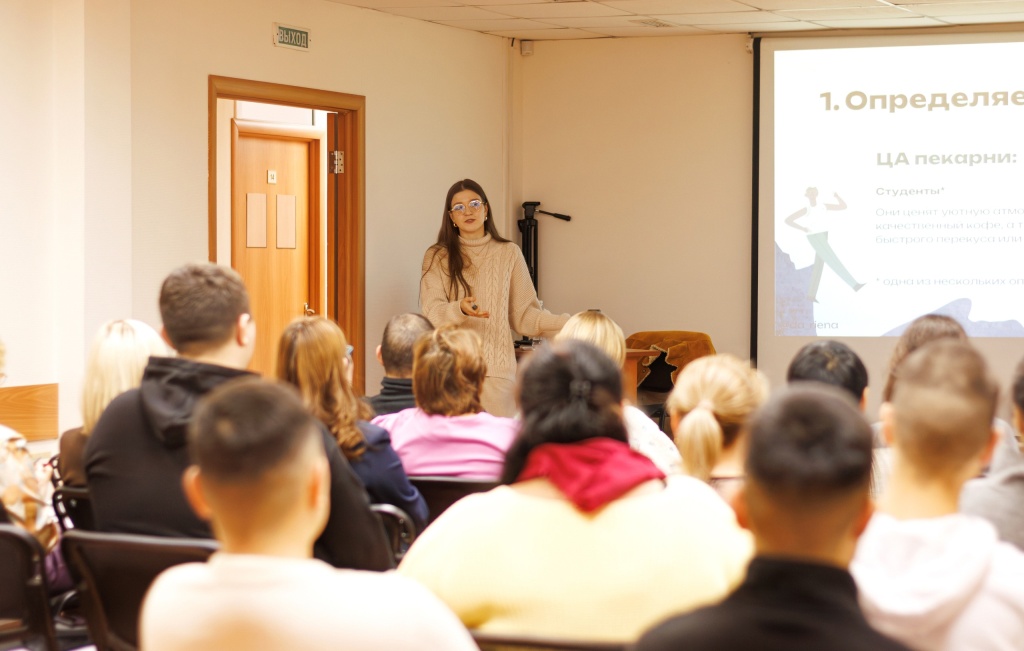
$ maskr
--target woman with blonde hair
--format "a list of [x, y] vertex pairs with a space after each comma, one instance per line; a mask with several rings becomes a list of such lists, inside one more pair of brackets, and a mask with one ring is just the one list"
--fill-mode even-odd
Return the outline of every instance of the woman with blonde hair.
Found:
[[356, 396], [351, 384], [353, 369], [351, 357], [352, 349], [340, 327], [335, 322], [320, 316], [298, 318], [286, 327], [279, 341], [276, 375], [281, 380], [295, 386], [308, 410], [325, 425], [374, 502], [391, 504], [404, 510], [414, 521], [418, 529], [424, 526], [428, 515], [425, 500], [410, 482], [392, 445], [388, 430], [366, 422], [372, 415], [371, 407]]
[[730, 499], [743, 483], [746, 443], [743, 430], [748, 416], [766, 401], [768, 394], [768, 386], [765, 378], [748, 363], [730, 355], [715, 355], [696, 359], [689, 363], [680, 373], [667, 402], [676, 444], [682, 456], [684, 472], [707, 482], [726, 500]]
[[132, 319], [109, 321], [100, 328], [93, 341], [86, 364], [82, 398], [82, 426], [65, 432], [61, 435], [57, 470], [60, 478], [65, 485], [83, 487], [87, 485], [84, 464], [84, 450], [89, 435], [109, 403], [119, 395], [140, 385], [146, 365], [151, 356], [166, 357], [173, 353], [155, 329], [144, 322]]
[[481, 395], [487, 371], [480, 337], [476, 332], [449, 324], [421, 336], [414, 347], [413, 370], [413, 389], [417, 407], [378, 417], [372, 422], [389, 430], [396, 450], [408, 474], [470, 477], [482, 479], [496, 479], [502, 471], [506, 452], [519, 430], [518, 422], [510, 418], [493, 415], [484, 411]]
[[[630, 448], [646, 456], [667, 475], [678, 474], [682, 472], [680, 454], [672, 441], [644, 412], [632, 405], [623, 404], [623, 417], [626, 425]], [[615, 321], [597, 310], [590, 310], [573, 315], [555, 338], [554, 341], [578, 340], [593, 344], [607, 355], [621, 370], [626, 360], [626, 344], [623, 331]]]

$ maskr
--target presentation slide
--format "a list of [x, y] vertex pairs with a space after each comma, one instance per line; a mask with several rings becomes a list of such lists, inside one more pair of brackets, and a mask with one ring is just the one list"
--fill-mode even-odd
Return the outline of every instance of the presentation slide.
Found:
[[[898, 335], [911, 320], [928, 312], [954, 316], [973, 337], [1024, 337], [1024, 64], [1024, 42], [994, 42], [810, 49], [780, 49], [773, 53], [772, 123], [764, 124], [772, 138], [769, 205], [762, 205], [760, 228], [774, 238], [774, 335], [782, 337], [873, 337]], [[763, 309], [758, 319], [772, 319]]]

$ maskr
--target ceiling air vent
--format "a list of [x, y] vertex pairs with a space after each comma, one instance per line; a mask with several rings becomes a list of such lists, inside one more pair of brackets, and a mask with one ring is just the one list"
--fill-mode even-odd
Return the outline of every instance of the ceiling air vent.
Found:
[[656, 28], [677, 27], [677, 25], [662, 20], [650, 18], [651, 19], [631, 20], [629, 22], [649, 27]]

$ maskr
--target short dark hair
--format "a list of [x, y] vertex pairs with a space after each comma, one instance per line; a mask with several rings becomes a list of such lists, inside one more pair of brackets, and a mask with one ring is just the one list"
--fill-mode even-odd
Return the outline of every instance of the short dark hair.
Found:
[[187, 264], [171, 272], [163, 282], [160, 293], [159, 304], [163, 325], [171, 344], [179, 353], [186, 354], [198, 352], [225, 343], [232, 335], [233, 329], [240, 316], [250, 312], [249, 296], [243, 281], [238, 273], [227, 267], [208, 263], [200, 264]]
[[838, 387], [848, 392], [857, 402], [861, 400], [868, 385], [868, 371], [859, 356], [848, 346], [838, 341], [828, 340], [808, 344], [801, 348], [794, 357], [787, 370], [787, 382], [806, 381], [818, 382]]
[[383, 333], [381, 348], [381, 355], [385, 371], [388, 375], [406, 377], [411, 376], [413, 364], [413, 349], [418, 338], [424, 334], [433, 330], [434, 326], [425, 316], [413, 313], [406, 313], [393, 316], [388, 322]]
[[204, 477], [218, 484], [257, 484], [270, 471], [289, 463], [319, 432], [316, 421], [305, 408], [293, 386], [252, 378], [241, 378], [219, 386], [201, 399], [189, 428], [188, 449], [192, 463], [198, 466]]
[[839, 389], [820, 384], [802, 383], [781, 389], [751, 417], [748, 454], [746, 462], [747, 478], [773, 500], [789, 508], [811, 507], [843, 498], [858, 490], [867, 493], [871, 474], [873, 438], [870, 426], [860, 412]]
[[999, 387], [981, 354], [969, 343], [943, 338], [925, 345], [909, 355], [896, 367], [894, 389], [891, 402], [894, 414], [896, 443], [905, 458], [919, 470], [936, 475], [950, 472], [982, 451], [991, 439]]
[[621, 369], [604, 351], [589, 343], [577, 340], [567, 340], [544, 346], [530, 354], [517, 384], [517, 392], [523, 420], [522, 429], [507, 453], [501, 482], [507, 484], [515, 482], [525, 466], [528, 455], [535, 448], [546, 443], [573, 443], [593, 438], [606, 437], [626, 443], [628, 439], [621, 411], [622, 393]]

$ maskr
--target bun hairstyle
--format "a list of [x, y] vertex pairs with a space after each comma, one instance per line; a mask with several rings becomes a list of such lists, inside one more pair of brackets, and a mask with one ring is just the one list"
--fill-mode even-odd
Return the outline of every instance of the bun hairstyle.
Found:
[[595, 345], [575, 340], [569, 340], [542, 347], [530, 355], [517, 383], [517, 396], [523, 419], [521, 432], [507, 453], [501, 482], [507, 484], [515, 482], [525, 466], [528, 455], [535, 448], [546, 443], [573, 443], [604, 436], [627, 444], [628, 440], [621, 410], [622, 384], [620, 367]]
[[487, 369], [482, 350], [482, 340], [475, 331], [460, 328], [454, 324], [448, 324], [422, 335], [415, 344], [413, 358], [413, 390], [417, 406], [429, 415], [456, 416], [482, 412], [481, 393]]
[[680, 373], [667, 402], [668, 408], [674, 419], [679, 419], [673, 436], [682, 457], [684, 469], [687, 474], [708, 481], [722, 451], [735, 443], [748, 416], [766, 401], [768, 393], [767, 383], [763, 376], [746, 362], [730, 355], [716, 355], [700, 358], [689, 363]]

